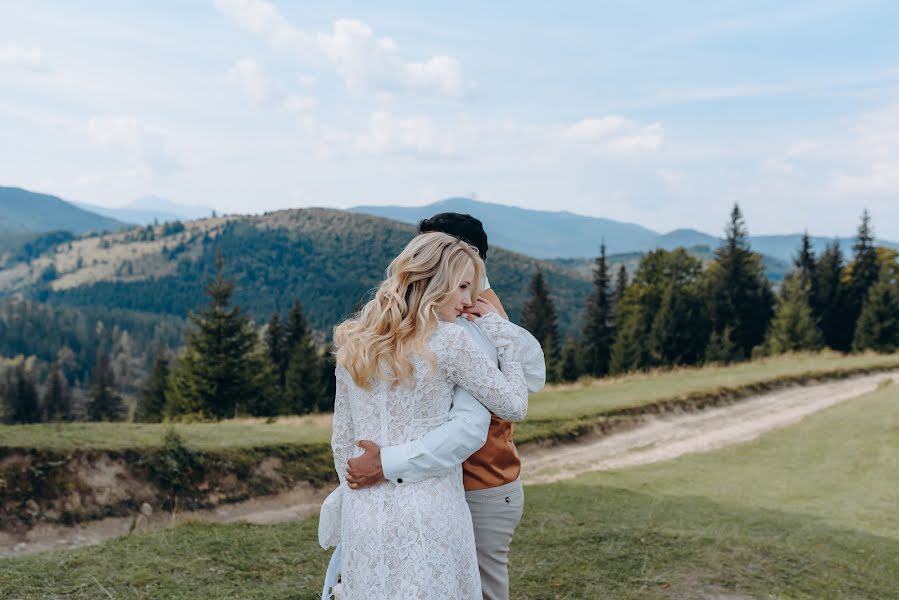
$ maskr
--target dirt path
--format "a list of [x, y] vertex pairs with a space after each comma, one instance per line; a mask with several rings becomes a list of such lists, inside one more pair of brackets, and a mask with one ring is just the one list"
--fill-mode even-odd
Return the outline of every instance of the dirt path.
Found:
[[805, 387], [795, 387], [743, 400], [728, 406], [691, 413], [650, 418], [633, 430], [604, 437], [588, 442], [523, 452], [523, 480], [525, 484], [547, 483], [573, 478], [588, 472], [617, 469], [669, 460], [685, 454], [708, 451], [751, 440], [768, 431], [794, 424], [809, 415], [833, 405], [872, 392], [883, 381], [889, 379], [899, 383], [899, 372], [866, 376]]
[[[870, 392], [887, 379], [899, 384], [899, 371], [801, 387], [795, 387], [743, 400], [729, 406], [691, 413], [649, 418], [632, 430], [579, 443], [547, 448], [523, 449], [523, 481], [527, 484], [547, 483], [572, 478], [588, 472], [615, 469], [669, 460], [685, 454], [708, 451], [751, 440], [768, 431], [794, 424], [812, 413]], [[221, 506], [214, 510], [175, 514], [161, 513], [133, 518], [112, 518], [71, 527], [41, 525], [22, 535], [15, 536], [0, 532], [0, 558], [36, 553], [46, 550], [81, 547], [128, 534], [129, 530], [146, 531], [196, 521], [224, 523], [238, 521], [266, 524], [302, 519], [316, 513], [329, 490], [314, 490], [307, 486], [299, 486], [291, 492], [271, 497], [256, 498], [239, 504]]]

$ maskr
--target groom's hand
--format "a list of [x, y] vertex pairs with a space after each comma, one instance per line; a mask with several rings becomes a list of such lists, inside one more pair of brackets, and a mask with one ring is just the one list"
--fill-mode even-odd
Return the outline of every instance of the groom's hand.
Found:
[[356, 445], [365, 451], [362, 455], [348, 460], [346, 479], [348, 486], [352, 489], [360, 489], [374, 486], [386, 481], [382, 468], [380, 447], [372, 441], [366, 440], [358, 440]]

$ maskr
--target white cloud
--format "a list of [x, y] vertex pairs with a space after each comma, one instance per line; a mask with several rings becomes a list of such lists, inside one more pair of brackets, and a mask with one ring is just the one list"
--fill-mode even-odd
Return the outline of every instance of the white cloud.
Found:
[[258, 103], [264, 103], [271, 99], [273, 91], [273, 85], [256, 61], [250, 58], [244, 58], [237, 61], [226, 73], [226, 79], [240, 88], [249, 98]]
[[27, 48], [10, 44], [11, 45], [0, 46], [0, 68], [5, 67], [15, 69], [22, 69], [37, 72], [45, 72], [50, 70], [50, 66], [40, 49], [36, 48]]
[[422, 156], [450, 157], [456, 154], [457, 150], [452, 136], [429, 119], [422, 117], [399, 118], [384, 112], [378, 112], [371, 115], [366, 131], [355, 139], [353, 149], [358, 152], [371, 155], [392, 154], [412, 154]]
[[660, 150], [664, 139], [661, 123], [643, 124], [623, 116], [613, 115], [601, 117], [586, 118], [566, 127], [562, 131], [563, 137], [601, 152], [617, 155], [629, 155]]
[[331, 33], [301, 31], [292, 26], [271, 3], [261, 0], [214, 0], [217, 8], [243, 28], [265, 39], [273, 48], [287, 53], [303, 63], [316, 65], [327, 65], [342, 78], [347, 88], [358, 93], [370, 93], [408, 91], [453, 98], [463, 98], [474, 86], [464, 79], [458, 60], [441, 54], [422, 61], [407, 61], [401, 57], [396, 43], [390, 38], [377, 36], [368, 24], [354, 19], [337, 19]]
[[162, 130], [145, 126], [135, 118], [130, 116], [94, 116], [88, 122], [87, 129], [93, 140], [101, 146], [125, 149], [145, 164], [154, 175], [165, 176], [177, 171], [180, 167], [179, 161], [172, 155], [168, 147], [167, 133]]

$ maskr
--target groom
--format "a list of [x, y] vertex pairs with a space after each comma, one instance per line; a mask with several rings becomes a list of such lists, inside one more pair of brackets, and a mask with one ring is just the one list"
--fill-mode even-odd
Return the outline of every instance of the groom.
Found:
[[[520, 479], [520, 458], [512, 439], [514, 425], [492, 414], [465, 390], [457, 387], [454, 392], [453, 405], [446, 423], [417, 440], [396, 446], [380, 448], [373, 441], [361, 440], [356, 444], [366, 451], [358, 457], [349, 460], [346, 479], [350, 488], [358, 489], [388, 482], [392, 485], [405, 485], [445, 471], [462, 463], [464, 488], [473, 523], [484, 600], [509, 600], [508, 556], [510, 543], [523, 511], [524, 494]], [[469, 215], [454, 213], [441, 213], [419, 223], [419, 233], [437, 231], [456, 236], [477, 248], [482, 259], [486, 261], [488, 248], [487, 237], [479, 220]], [[463, 316], [457, 321], [492, 360], [497, 361], [496, 349], [477, 326]], [[545, 383], [545, 366], [541, 358], [538, 364], [522, 363], [530, 392], [540, 391]], [[508, 318], [485, 276], [481, 297], [493, 304], [504, 318]]]

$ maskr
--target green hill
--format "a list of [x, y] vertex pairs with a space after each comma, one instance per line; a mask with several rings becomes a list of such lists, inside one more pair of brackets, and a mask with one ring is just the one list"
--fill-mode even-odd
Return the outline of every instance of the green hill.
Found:
[[[206, 303], [205, 283], [213, 276], [216, 252], [220, 248], [225, 259], [225, 274], [238, 282], [235, 300], [259, 323], [267, 321], [273, 311], [285, 313], [296, 298], [300, 299], [313, 326], [326, 337], [334, 325], [351, 313], [382, 278], [387, 264], [415, 234], [414, 227], [377, 217], [326, 209], [296, 209], [251, 216], [211, 218], [172, 225], [143, 228], [75, 240], [47, 250], [44, 254], [25, 263], [14, 264], [0, 270], [0, 294], [21, 292], [43, 301], [77, 306], [106, 307], [180, 316]], [[573, 335], [580, 329], [582, 308], [591, 286], [589, 278], [554, 264], [495, 248], [491, 249], [488, 266], [491, 281], [513, 320], [519, 317], [528, 293], [528, 283], [539, 266], [544, 272], [556, 302], [563, 333]]]
[[6, 237], [12, 234], [38, 233], [64, 229], [78, 235], [90, 232], [113, 231], [128, 226], [120, 221], [84, 210], [55, 196], [31, 192], [20, 188], [10, 187], [0, 187], [0, 236]]

